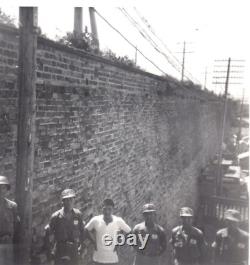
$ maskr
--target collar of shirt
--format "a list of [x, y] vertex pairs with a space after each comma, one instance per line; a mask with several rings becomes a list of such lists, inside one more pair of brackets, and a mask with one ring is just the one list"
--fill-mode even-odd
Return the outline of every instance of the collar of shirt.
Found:
[[[64, 217], [65, 219], [66, 215], [64, 209], [65, 208], [61, 208], [60, 212], [59, 210], [59, 215], [57, 216], [61, 217]], [[70, 212], [72, 217], [75, 217], [76, 215], [76, 211], [75, 213], [74, 207]]]
[[114, 220], [114, 216], [112, 215], [111, 214], [111, 218], [110, 222], [106, 222], [104, 218], [104, 216], [102, 213], [101, 217], [105, 224], [107, 225], [111, 224]]

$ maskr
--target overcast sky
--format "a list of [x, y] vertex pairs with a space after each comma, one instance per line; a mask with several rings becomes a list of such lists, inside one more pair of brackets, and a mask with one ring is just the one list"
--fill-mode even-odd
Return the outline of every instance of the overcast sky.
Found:
[[[192, 52], [186, 54], [186, 69], [204, 86], [205, 71], [207, 67], [207, 87], [217, 93], [222, 93], [223, 85], [218, 86], [212, 84], [215, 69], [215, 64], [214, 60], [219, 59], [223, 60], [229, 58], [240, 60], [246, 60], [246, 62], [232, 62], [232, 65], [244, 65], [244, 77], [242, 85], [229, 85], [229, 93], [235, 97], [241, 97], [243, 87], [248, 91], [250, 86], [249, 64], [250, 60], [250, 49], [249, 29], [250, 21], [248, 0], [205, 0], [141, 1], [56, 1], [34, 1], [0, 0], [0, 6], [4, 12], [18, 19], [18, 6], [23, 5], [35, 5], [39, 7], [38, 22], [43, 32], [50, 38], [55, 39], [56, 35], [61, 36], [73, 29], [73, 6], [82, 6], [84, 10], [83, 23], [90, 28], [89, 23], [88, 6], [93, 6], [114, 26], [165, 72], [179, 79], [181, 74], [172, 67], [165, 58], [156, 51], [140, 34], [117, 7], [124, 7], [130, 15], [146, 29], [147, 28], [140, 19], [136, 10], [147, 20], [157, 35], [167, 45], [168, 50], [158, 41], [154, 38], [163, 51], [169, 56], [174, 55], [180, 62], [182, 58], [183, 41], [187, 41], [186, 50]], [[102, 20], [96, 15], [101, 50], [111, 49], [118, 55], [126, 55], [131, 59], [135, 59], [135, 49], [127, 43]], [[146, 70], [158, 74], [162, 74], [138, 53], [137, 63]], [[221, 64], [226, 65], [223, 61]]]

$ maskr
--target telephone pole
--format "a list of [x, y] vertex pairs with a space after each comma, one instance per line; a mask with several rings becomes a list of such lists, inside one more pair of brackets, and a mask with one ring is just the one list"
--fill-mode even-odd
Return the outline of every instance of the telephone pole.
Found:
[[221, 162], [222, 164], [223, 147], [225, 130], [226, 121], [227, 107], [228, 86], [230, 71], [231, 57], [228, 60], [227, 72], [225, 85], [224, 100], [224, 106], [223, 119], [221, 136], [220, 149], [219, 153], [218, 164], [219, 168], [217, 176], [218, 180], [217, 183], [218, 183], [216, 195], [221, 195], [222, 193], [222, 167]]
[[204, 89], [203, 87], [204, 91], [206, 89], [207, 79], [207, 66], [205, 69], [204, 85]]
[[[225, 85], [224, 96], [224, 105], [223, 116], [221, 134], [218, 157], [218, 171], [216, 177], [216, 188], [215, 186], [216, 195], [219, 196], [223, 195], [223, 185], [222, 181], [223, 175], [222, 169], [223, 149], [225, 133], [226, 123], [227, 113], [228, 91], [228, 86], [232, 84], [232, 85], [237, 84], [242, 84], [238, 82], [229, 82], [230, 79], [240, 79], [243, 77], [235, 76], [231, 76], [231, 73], [238, 73], [242, 71], [231, 71], [231, 68], [240, 68], [243, 66], [236, 65], [232, 65], [232, 62], [238, 62], [243, 60], [231, 60], [231, 58], [228, 58], [228, 60], [220, 60], [216, 60], [216, 62], [225, 62], [227, 61], [227, 68], [226, 72], [224, 69], [214, 71], [215, 73], [219, 73], [223, 75], [226, 73], [226, 76], [214, 76], [215, 80], [217, 81], [212, 83], [217, 84], [223, 84]], [[218, 65], [215, 67], [226, 67], [223, 65]], [[225, 80], [224, 82], [222, 81], [217, 82], [218, 78], [220, 80]]]
[[184, 79], [184, 73], [185, 65], [185, 61], [186, 47], [186, 43], [184, 40], [183, 47], [183, 52], [182, 65], [181, 80], [182, 83]]
[[[184, 40], [183, 45], [182, 51], [176, 53], [181, 53], [182, 55], [182, 59], [181, 74], [181, 82], [183, 82], [185, 77], [185, 73], [186, 55], [188, 53], [194, 53], [191, 51], [187, 51], [187, 44], [190, 44], [193, 42], [188, 42], [188, 43], [185, 41]], [[182, 44], [183, 43], [178, 43], [178, 44]]]
[[135, 54], [135, 64], [137, 64], [137, 60], [138, 52], [137, 46], [136, 45]]
[[32, 197], [34, 166], [34, 148], [35, 126], [36, 100], [36, 91], [35, 87], [36, 77], [36, 60], [37, 38], [37, 7], [19, 7], [20, 34], [19, 42], [18, 83], [19, 94], [18, 117], [17, 148], [16, 181], [16, 199], [18, 206], [18, 212], [21, 220], [20, 227], [18, 253], [17, 251], [18, 264], [23, 265], [29, 264], [29, 260], [31, 247], [32, 229]]
[[237, 155], [239, 155], [239, 148], [240, 144], [239, 143], [241, 139], [242, 129], [242, 119], [243, 111], [244, 101], [245, 93], [245, 89], [243, 88], [242, 98], [240, 108], [240, 117], [239, 126], [239, 130], [237, 136]]

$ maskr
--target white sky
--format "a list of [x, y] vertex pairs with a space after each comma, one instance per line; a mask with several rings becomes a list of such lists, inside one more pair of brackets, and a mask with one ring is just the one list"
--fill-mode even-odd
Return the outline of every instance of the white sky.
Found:
[[[187, 51], [193, 52], [186, 55], [186, 69], [204, 85], [205, 68], [207, 67], [207, 87], [217, 93], [223, 92], [223, 85], [217, 86], [212, 84], [214, 72], [215, 59], [226, 59], [230, 57], [233, 59], [241, 59], [245, 60], [244, 77], [242, 85], [233, 85], [229, 86], [229, 93], [235, 97], [241, 97], [243, 86], [247, 92], [250, 86], [250, 54], [249, 50], [250, 46], [249, 32], [250, 18], [249, 13], [250, 7], [247, 0], [204, 0], [140, 1], [82, 1], [78, 0], [66, 1], [44, 1], [40, 2], [33, 0], [20, 1], [14, 0], [0, 0], [0, 6], [4, 12], [14, 17], [18, 20], [18, 6], [31, 5], [38, 6], [38, 23], [44, 33], [50, 38], [54, 39], [56, 35], [63, 36], [65, 32], [73, 30], [73, 6], [82, 6], [84, 10], [83, 23], [90, 29], [89, 22], [88, 7], [93, 6], [113, 25], [143, 52], [148, 57], [167, 73], [179, 79], [180, 75], [162, 56], [153, 49], [150, 45], [127, 20], [117, 7], [125, 7], [127, 11], [143, 25], [136, 13], [134, 7], [146, 18], [160, 39], [162, 39], [171, 52], [181, 61], [182, 59], [182, 53], [176, 53], [182, 51], [183, 40], [187, 41]], [[101, 50], [104, 50], [109, 48], [118, 55], [126, 55], [131, 59], [135, 59], [135, 49], [127, 43], [115, 32], [96, 15]], [[147, 70], [156, 74], [161, 74], [157, 69], [148, 62], [138, 53], [138, 65]], [[232, 62], [233, 65], [240, 63]], [[161, 45], [163, 51], [165, 51]]]

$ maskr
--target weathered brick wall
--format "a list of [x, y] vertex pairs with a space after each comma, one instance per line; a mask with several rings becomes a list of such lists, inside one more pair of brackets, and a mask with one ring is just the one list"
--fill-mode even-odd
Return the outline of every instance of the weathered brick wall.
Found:
[[[121, 65], [59, 45], [51, 41], [39, 38], [37, 56], [37, 102], [35, 167], [33, 205], [33, 219], [37, 234], [40, 235], [52, 212], [60, 206], [59, 193], [66, 187], [74, 188], [77, 192], [77, 206], [82, 209], [85, 219], [100, 212], [101, 201], [107, 197], [112, 197], [116, 203], [116, 213], [124, 217], [131, 226], [141, 220], [141, 208], [144, 203], [150, 201], [155, 202], [159, 210], [159, 222], [169, 231], [178, 221], [178, 210], [182, 205], [196, 206], [198, 191], [197, 180], [200, 170], [217, 151], [218, 132], [221, 106], [215, 97], [192, 86], [182, 86], [170, 77], [166, 79]], [[17, 52], [18, 40], [16, 32], [1, 29], [0, 37], [0, 173], [9, 176], [14, 183], [15, 174], [17, 115]]]

